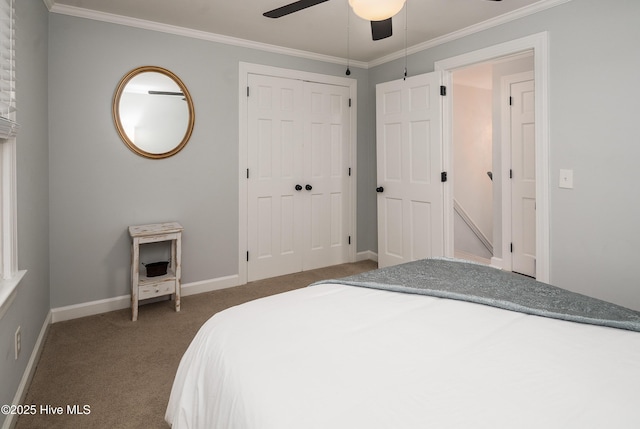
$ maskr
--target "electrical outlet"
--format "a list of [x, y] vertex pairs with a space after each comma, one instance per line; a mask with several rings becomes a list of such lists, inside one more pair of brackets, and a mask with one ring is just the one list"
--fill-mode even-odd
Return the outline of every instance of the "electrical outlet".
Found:
[[21, 328], [19, 325], [15, 333], [15, 360], [17, 360], [20, 354], [21, 350]]

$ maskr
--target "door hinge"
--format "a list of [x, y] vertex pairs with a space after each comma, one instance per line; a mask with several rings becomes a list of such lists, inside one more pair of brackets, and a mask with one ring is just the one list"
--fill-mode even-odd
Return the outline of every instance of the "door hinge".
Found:
[[246, 91], [247, 97], [251, 96], [250, 95], [250, 90], [249, 86], [247, 86]]
[[513, 243], [510, 243], [510, 252], [513, 253]]
[[441, 182], [446, 182], [447, 180], [447, 172], [441, 172]]
[[351, 167], [349, 167], [348, 170], [348, 176], [351, 176]]
[[351, 236], [348, 236], [348, 244], [351, 245]]
[[440, 95], [442, 96], [446, 96], [446, 86], [442, 85], [440, 87]]
[[249, 251], [247, 251], [246, 254], [246, 260], [248, 263], [249, 259]]
[[246, 174], [246, 178], [249, 179], [250, 173], [249, 175], [249, 170], [247, 167]]
[[351, 107], [352, 107], [352, 100], [350, 97], [348, 101], [348, 106]]
[[509, 105], [512, 106], [513, 104], [513, 98], [511, 95], [509, 98]]
[[509, 171], [509, 178], [512, 179], [513, 177], [513, 171], [511, 168]]

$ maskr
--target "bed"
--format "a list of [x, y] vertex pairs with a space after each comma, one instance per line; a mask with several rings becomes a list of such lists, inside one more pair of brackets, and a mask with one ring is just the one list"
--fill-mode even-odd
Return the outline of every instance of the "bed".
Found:
[[291, 428], [358, 428], [640, 428], [640, 313], [485, 266], [456, 260], [431, 259], [390, 267], [337, 280], [319, 282], [308, 287], [252, 301], [218, 313], [202, 326], [180, 362], [164, 419], [175, 429], [192, 428], [282, 429]]

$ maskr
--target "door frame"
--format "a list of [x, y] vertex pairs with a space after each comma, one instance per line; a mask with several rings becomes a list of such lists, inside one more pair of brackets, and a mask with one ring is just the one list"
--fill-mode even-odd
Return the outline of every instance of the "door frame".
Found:
[[238, 250], [238, 284], [247, 284], [248, 272], [248, 264], [246, 259], [248, 238], [248, 192], [247, 179], [248, 135], [247, 131], [248, 121], [248, 99], [247, 92], [249, 74], [260, 74], [269, 76], [301, 80], [339, 86], [349, 87], [351, 101], [350, 116], [350, 134], [349, 138], [351, 175], [352, 179], [349, 184], [349, 191], [351, 196], [348, 200], [349, 207], [348, 212], [350, 217], [349, 224], [351, 232], [351, 244], [348, 251], [348, 259], [352, 262], [356, 260], [357, 238], [356, 217], [357, 179], [357, 80], [350, 78], [320, 74], [243, 62], [239, 62], [239, 138], [238, 142], [239, 164], [238, 174], [239, 190], [239, 200], [238, 229], [239, 233]]
[[[435, 62], [435, 70], [443, 72], [443, 86], [451, 88], [453, 83], [452, 72], [456, 69], [533, 49], [534, 55], [535, 104], [536, 194], [536, 279], [543, 282], [550, 282], [550, 233], [549, 200], [549, 117], [548, 113], [549, 61], [548, 36], [546, 31]], [[452, 97], [444, 97], [443, 104], [443, 163], [444, 171], [451, 171], [453, 164], [452, 156], [453, 150], [452, 139], [453, 131], [452, 127], [453, 107]], [[454, 248], [453, 225], [454, 218], [452, 181], [444, 188], [444, 232], [445, 256], [453, 257]]]

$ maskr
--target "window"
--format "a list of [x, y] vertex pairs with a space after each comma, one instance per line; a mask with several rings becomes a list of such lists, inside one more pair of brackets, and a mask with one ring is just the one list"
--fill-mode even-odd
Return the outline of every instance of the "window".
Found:
[[17, 245], [16, 172], [16, 136], [19, 126], [15, 121], [16, 109], [15, 76], [15, 15], [14, 0], [0, 0], [0, 318], [15, 296], [15, 290], [24, 272], [18, 272], [17, 255]]
[[15, 87], [15, 17], [14, 0], [0, 0], [0, 138], [5, 139], [16, 135], [17, 127], [14, 121], [15, 117], [16, 104]]

